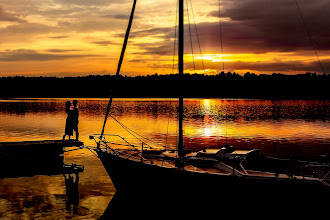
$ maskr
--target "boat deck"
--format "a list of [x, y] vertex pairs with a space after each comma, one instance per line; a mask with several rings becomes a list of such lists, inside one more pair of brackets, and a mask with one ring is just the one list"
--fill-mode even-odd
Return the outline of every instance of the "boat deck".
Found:
[[[237, 165], [234, 171], [231, 165], [225, 164], [218, 166], [221, 162], [215, 166], [212, 166], [212, 162], [216, 163], [216, 160], [211, 160], [208, 166], [190, 165], [185, 164], [183, 169], [194, 172], [203, 172], [213, 174], [217, 174], [247, 176], [251, 176], [263, 178], [273, 178], [286, 180], [299, 179], [303, 179], [313, 181], [320, 181], [320, 178], [314, 178], [310, 176], [306, 176], [287, 174], [281, 173], [269, 172], [254, 170], [247, 170]], [[120, 157], [128, 159], [145, 163], [149, 163], [155, 165], [168, 168], [175, 168], [175, 162], [174, 162], [177, 157], [175, 152], [171, 153], [167, 152], [161, 156], [154, 154], [157, 156], [145, 158], [141, 156], [141, 151], [134, 149], [125, 149], [121, 148], [114, 151], [119, 152]], [[324, 179], [325, 182], [328, 182], [328, 179]], [[108, 151], [112, 151], [109, 148]], [[212, 151], [207, 153], [213, 153]]]
[[[150, 158], [146, 159], [142, 157], [141, 156], [140, 152], [135, 150], [120, 150], [120, 157], [136, 161], [140, 161], [145, 163], [149, 163], [155, 165], [163, 167], [171, 168], [175, 168], [175, 164], [174, 161], [163, 159]], [[219, 168], [213, 167], [201, 167], [190, 165], [184, 165], [183, 169], [196, 172], [205, 172], [215, 174], [222, 174], [231, 175], [234, 173], [230, 170], [224, 170]], [[268, 177], [273, 177], [287, 179], [293, 178], [298, 179], [303, 179], [303, 177], [301, 176], [290, 176], [286, 174], [279, 174], [268, 172], [259, 171], [253, 170], [246, 170], [247, 173], [245, 175], [253, 176]], [[235, 168], [235, 170], [236, 174], [244, 173], [243, 170]], [[314, 179], [312, 178], [307, 178], [310, 179]], [[239, 173], [237, 172], [236, 171], [239, 171]]]

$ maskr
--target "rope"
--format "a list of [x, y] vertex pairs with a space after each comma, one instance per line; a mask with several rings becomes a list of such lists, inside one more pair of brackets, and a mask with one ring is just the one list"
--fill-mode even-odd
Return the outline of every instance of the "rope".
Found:
[[325, 72], [321, 62], [315, 45], [310, 32], [306, 23], [303, 15], [299, 5], [298, 2], [298, 0], [295, 0], [297, 7], [301, 17], [303, 23], [308, 36], [311, 44], [314, 50], [316, 56], [318, 60], [318, 61], [323, 73], [325, 74]]
[[86, 147], [88, 146], [84, 147], [87, 148], [91, 153], [97, 157], [99, 156], [93, 152], [90, 148], [91, 147]]
[[98, 155], [93, 152], [90, 148], [92, 148], [97, 149], [95, 147], [83, 146], [80, 147], [75, 149], [67, 150], [65, 150], [64, 153], [67, 152], [75, 151], [85, 149], [87, 148], [94, 156], [98, 157]]

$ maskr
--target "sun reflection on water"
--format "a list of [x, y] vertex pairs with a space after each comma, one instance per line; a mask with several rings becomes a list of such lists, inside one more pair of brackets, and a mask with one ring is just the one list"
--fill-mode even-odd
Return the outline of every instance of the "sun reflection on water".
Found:
[[[228, 136], [230, 138], [246, 138], [287, 139], [291, 140], [308, 138], [328, 141], [330, 136], [329, 123], [329, 101], [281, 101], [259, 100], [232, 100], [210, 99], [187, 99], [184, 103], [184, 128], [186, 138], [211, 138]], [[67, 99], [39, 99], [34, 100], [17, 100], [10, 102], [0, 102], [1, 107], [0, 114], [0, 141], [16, 141], [30, 139], [59, 139], [63, 135], [66, 115], [64, 111], [64, 104]], [[166, 136], [175, 140], [178, 128], [177, 116], [178, 99], [118, 99], [114, 101], [111, 113], [115, 118], [125, 125], [143, 136], [154, 139], [164, 144]], [[82, 140], [89, 143], [88, 134], [100, 133], [102, 126], [107, 103], [107, 99], [79, 99], [80, 117], [79, 127]], [[117, 133], [128, 138], [132, 138], [112, 119], [107, 122], [106, 133]]]
[[[186, 99], [184, 103], [184, 141], [186, 147], [222, 147], [226, 142], [240, 148], [258, 148], [264, 153], [271, 155], [276, 151], [277, 155], [282, 152], [287, 156], [296, 156], [302, 154], [310, 154], [325, 155], [330, 142], [330, 101], [298, 101], [243, 100], [202, 99]], [[34, 99], [32, 100], [6, 100], [0, 101], [0, 142], [34, 140], [59, 139], [63, 137], [66, 115], [64, 108], [66, 101], [72, 99]], [[178, 99], [116, 99], [113, 103], [111, 115], [123, 124], [139, 134], [158, 143], [162, 146], [176, 147], [178, 130]], [[65, 153], [65, 162], [81, 164], [85, 166], [85, 170], [82, 174], [79, 182], [81, 214], [88, 217], [101, 216], [115, 192], [114, 188], [106, 172], [98, 158], [89, 151], [85, 149]], [[40, 198], [47, 198], [46, 203], [52, 205], [46, 212], [48, 217], [70, 217], [65, 210], [65, 202], [64, 181], [62, 175], [53, 177], [43, 176], [0, 180], [0, 185], [21, 186], [12, 188], [8, 187], [2, 191], [4, 207], [12, 207], [18, 204], [14, 200], [20, 196], [27, 196], [22, 200], [33, 205]], [[80, 111], [79, 130], [81, 139], [87, 146], [95, 146], [94, 141], [88, 138], [90, 134], [100, 133], [108, 100], [104, 99], [77, 99]], [[129, 134], [115, 120], [111, 119], [107, 122], [106, 133], [115, 133], [139, 145], [139, 141]], [[10, 215], [14, 215], [22, 209], [12, 208]], [[39, 213], [32, 208], [27, 211], [32, 216]], [[32, 207], [41, 207], [39, 203]], [[31, 190], [26, 194], [26, 188]], [[37, 189], [45, 192], [40, 193]]]

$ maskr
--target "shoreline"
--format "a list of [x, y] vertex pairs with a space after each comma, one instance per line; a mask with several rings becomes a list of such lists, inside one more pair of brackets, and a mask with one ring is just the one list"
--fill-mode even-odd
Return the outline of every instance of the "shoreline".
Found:
[[242, 76], [234, 73], [226, 73], [228, 74], [210, 75], [186, 74], [181, 78], [176, 75], [154, 75], [130, 77], [122, 76], [117, 77], [108, 75], [101, 76], [71, 77], [62, 78], [50, 77], [5, 77], [0, 78], [0, 98], [4, 99], [17, 98], [69, 98], [73, 97], [80, 98], [108, 98], [110, 95], [110, 88], [113, 88], [113, 96], [117, 98], [175, 98], [181, 93], [184, 98], [206, 98], [229, 99], [250, 99], [273, 100], [330, 100], [330, 95], [327, 89], [330, 82], [330, 75], [303, 74], [295, 75], [274, 74], [272, 75], [255, 75], [251, 74]]

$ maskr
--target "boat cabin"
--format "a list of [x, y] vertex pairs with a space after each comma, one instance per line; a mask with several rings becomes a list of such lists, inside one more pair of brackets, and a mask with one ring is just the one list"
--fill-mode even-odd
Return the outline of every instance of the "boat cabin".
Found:
[[242, 159], [246, 160], [258, 158], [260, 154], [259, 150], [255, 149], [251, 150], [234, 150], [236, 149], [232, 146], [228, 146], [225, 146], [220, 149], [205, 149], [201, 150], [197, 153], [197, 157], [209, 158], [222, 159], [230, 159], [228, 160]]

